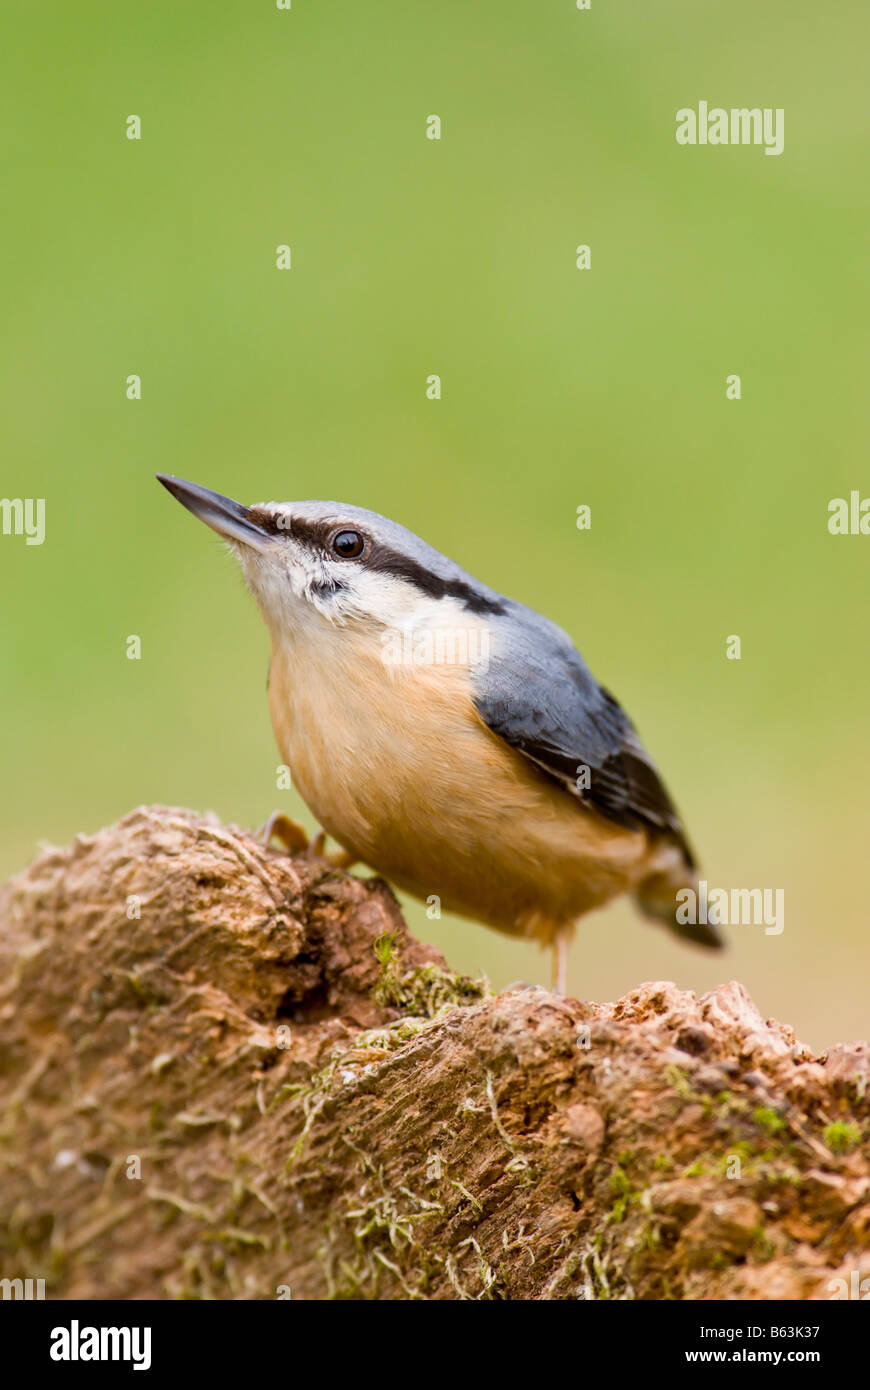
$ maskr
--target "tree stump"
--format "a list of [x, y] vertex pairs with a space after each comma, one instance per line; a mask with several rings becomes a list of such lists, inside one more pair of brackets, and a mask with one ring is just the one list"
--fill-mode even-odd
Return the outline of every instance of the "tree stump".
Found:
[[843, 1297], [870, 1273], [870, 1169], [868, 1151], [870, 1047], [843, 1044], [816, 1058], [783, 1025], [762, 1019], [739, 983], [697, 997], [668, 983], [643, 983], [616, 1004], [590, 1004], [521, 986], [494, 997], [484, 982], [455, 976], [438, 952], [412, 939], [388, 886], [335, 871], [324, 860], [266, 849], [247, 832], [184, 810], [151, 806], [66, 849], [49, 849], [0, 893], [0, 1276], [45, 1279], [49, 1298], [381, 1299], [762, 1299]]

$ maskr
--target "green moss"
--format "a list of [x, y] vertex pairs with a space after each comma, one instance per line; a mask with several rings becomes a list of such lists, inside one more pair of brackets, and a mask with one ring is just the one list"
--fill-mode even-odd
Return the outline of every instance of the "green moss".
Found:
[[668, 1083], [682, 1099], [688, 1099], [694, 1094], [688, 1075], [680, 1068], [673, 1064], [668, 1064], [665, 1068], [665, 1076]]
[[387, 972], [395, 960], [398, 937], [398, 933], [391, 932], [380, 935], [374, 943], [373, 950], [376, 958], [383, 972]]
[[208, 1233], [204, 1236], [204, 1240], [211, 1240], [223, 1242], [231, 1246], [237, 1245], [246, 1246], [257, 1246], [266, 1250], [271, 1249], [271, 1243], [269, 1239], [237, 1227], [228, 1227], [221, 1230]]
[[787, 1129], [787, 1124], [781, 1115], [769, 1107], [759, 1106], [753, 1111], [753, 1121], [767, 1133], [772, 1136], [779, 1134]]
[[618, 1195], [628, 1195], [633, 1190], [631, 1182], [627, 1175], [621, 1167], [617, 1165], [610, 1177], [610, 1185], [612, 1190]]
[[682, 1176], [686, 1178], [692, 1178], [705, 1176], [708, 1171], [707, 1160], [698, 1159], [683, 1170]]
[[641, 1234], [640, 1243], [640, 1248], [647, 1252], [655, 1252], [661, 1244], [661, 1232], [659, 1224], [654, 1222], [647, 1226]]
[[824, 1143], [833, 1153], [842, 1154], [848, 1153], [858, 1146], [861, 1140], [861, 1132], [859, 1126], [854, 1122], [837, 1121], [828, 1125], [824, 1131], [823, 1136]]
[[408, 1015], [430, 1019], [437, 1017], [451, 1008], [467, 1006], [478, 1002], [490, 993], [488, 982], [457, 975], [434, 964], [413, 968], [399, 976], [395, 959], [391, 957], [382, 968], [381, 977], [373, 992], [375, 1001], [384, 1007], [393, 1007]]
[[431, 1021], [427, 1018], [410, 1016], [380, 1028], [366, 1030], [357, 1035], [349, 1049], [340, 1055], [341, 1061], [349, 1066], [365, 1061], [375, 1060], [374, 1056], [367, 1059], [364, 1054], [384, 1054], [394, 1052], [422, 1032]]
[[405, 1016], [383, 1027], [362, 1031], [350, 1043], [332, 1052], [326, 1065], [302, 1083], [288, 1083], [280, 1088], [273, 1099], [272, 1105], [293, 1096], [302, 1106], [305, 1121], [288, 1160], [288, 1167], [300, 1157], [313, 1124], [326, 1103], [343, 1085], [354, 1084], [362, 1071], [385, 1056], [399, 1049], [454, 1008], [476, 1002], [489, 993], [488, 982], [455, 975], [435, 965], [414, 968], [400, 977], [397, 972], [396, 937], [391, 934], [378, 937], [373, 948], [381, 967], [381, 977], [374, 991], [375, 998], [381, 1005], [399, 1008]]
[[610, 1266], [613, 1253], [611, 1235], [604, 1239], [599, 1232], [580, 1252], [578, 1268], [588, 1297], [594, 1300], [607, 1301], [619, 1295], [618, 1284], [621, 1276]]
[[622, 1166], [617, 1165], [609, 1177], [610, 1186], [615, 1198], [609, 1214], [609, 1219], [618, 1223], [624, 1220], [630, 1205], [639, 1203], [641, 1196], [641, 1191], [631, 1180]]
[[[489, 1300], [500, 1296], [501, 1276], [485, 1257], [477, 1241], [470, 1236], [449, 1253], [440, 1252], [429, 1237], [427, 1223], [444, 1216], [444, 1204], [427, 1200], [403, 1185], [394, 1192], [388, 1189], [383, 1171], [348, 1140], [362, 1162], [360, 1200], [333, 1221], [323, 1252], [330, 1299], [377, 1299], [384, 1273], [389, 1272], [399, 1285], [405, 1298], [412, 1300], [426, 1298], [434, 1272], [442, 1269], [461, 1300]], [[335, 1242], [335, 1225], [338, 1221], [350, 1224], [354, 1244], [353, 1253], [336, 1259], [332, 1252]]]

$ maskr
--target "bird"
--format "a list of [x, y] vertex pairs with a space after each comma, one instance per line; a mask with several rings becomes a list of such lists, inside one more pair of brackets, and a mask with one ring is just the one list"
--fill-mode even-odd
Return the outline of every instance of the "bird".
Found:
[[[673, 801], [625, 710], [595, 678], [566, 632], [538, 612], [490, 588], [397, 522], [359, 506], [321, 500], [247, 504], [162, 472], [155, 476], [180, 503], [221, 537], [236, 555], [271, 636], [268, 702], [276, 743], [296, 789], [321, 827], [313, 852], [321, 852], [327, 835], [340, 846], [333, 863], [368, 865], [401, 891], [501, 932], [537, 942], [553, 952], [553, 986], [560, 995], [566, 991], [568, 948], [579, 918], [622, 894], [630, 894], [641, 912], [692, 944], [717, 949], [723, 944], [716, 921], [690, 922], [678, 910], [678, 893], [698, 885], [695, 856]], [[265, 826], [292, 850], [311, 849], [302, 827], [277, 813]]]

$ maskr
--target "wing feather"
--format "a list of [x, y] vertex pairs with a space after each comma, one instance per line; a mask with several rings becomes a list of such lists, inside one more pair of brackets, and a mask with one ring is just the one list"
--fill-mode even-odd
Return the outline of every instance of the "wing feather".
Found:
[[628, 828], [647, 827], [674, 840], [684, 852], [689, 868], [694, 867], [694, 857], [677, 811], [653, 761], [643, 747], [626, 712], [606, 689], [598, 684], [565, 632], [520, 605], [513, 605], [508, 624], [500, 624], [496, 651], [474, 680], [475, 709], [488, 727], [581, 800], [609, 819]]

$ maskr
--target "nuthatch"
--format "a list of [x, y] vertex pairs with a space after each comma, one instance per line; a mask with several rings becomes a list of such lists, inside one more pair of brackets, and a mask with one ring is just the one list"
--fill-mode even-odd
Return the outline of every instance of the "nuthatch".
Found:
[[247, 506], [192, 483], [158, 474], [163, 486], [234, 549], [271, 634], [269, 701], [276, 741], [296, 787], [321, 826], [346, 852], [343, 863], [362, 861], [417, 898], [436, 897], [445, 908], [514, 936], [532, 938], [554, 949], [556, 986], [564, 993], [567, 949], [577, 918], [624, 892], [632, 892], [640, 909], [690, 941], [713, 948], [722, 944], [714, 925], [678, 919], [676, 892], [696, 883], [694, 857], [674, 805], [624, 710], [593, 676], [565, 633], [542, 615], [482, 584], [400, 525], [371, 511], [326, 500]]

